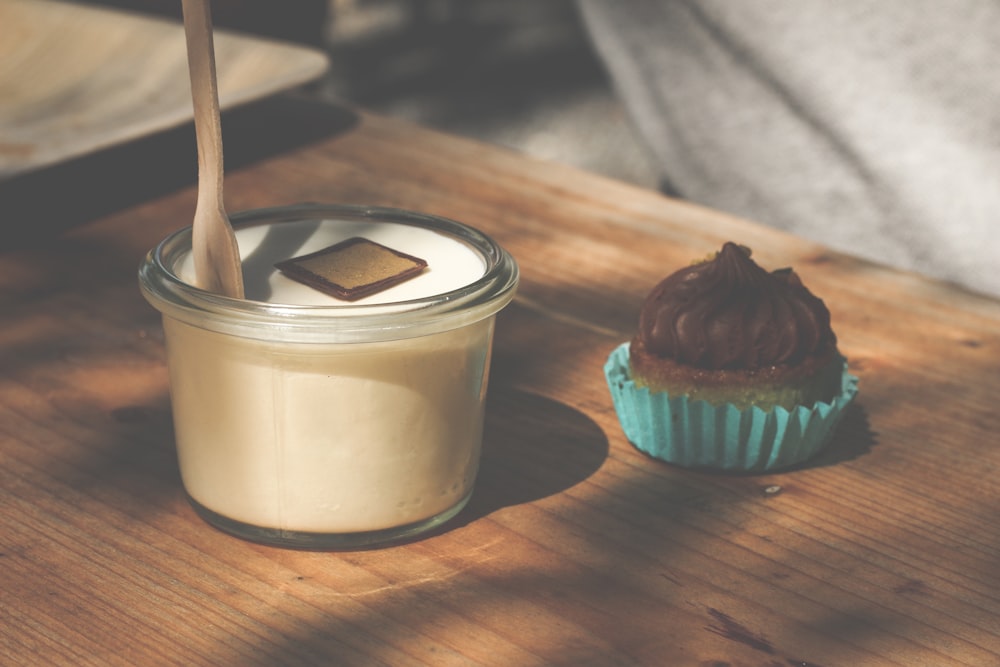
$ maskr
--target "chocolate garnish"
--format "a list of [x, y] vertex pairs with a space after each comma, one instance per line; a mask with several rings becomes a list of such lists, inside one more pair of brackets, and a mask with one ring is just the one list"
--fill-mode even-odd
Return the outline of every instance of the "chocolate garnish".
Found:
[[427, 262], [420, 258], [406, 254], [365, 238], [353, 237], [318, 251], [276, 263], [275, 267], [290, 278], [343, 300], [352, 301], [377, 293], [415, 277], [427, 267]]
[[669, 276], [652, 290], [641, 310], [638, 334], [647, 350], [659, 356], [704, 369], [753, 369], [780, 364], [794, 364], [837, 343], [831, 327], [829, 312], [824, 303], [810, 292], [791, 269], [782, 269], [769, 273], [751, 259], [749, 249], [730, 242], [712, 259], [682, 269]]

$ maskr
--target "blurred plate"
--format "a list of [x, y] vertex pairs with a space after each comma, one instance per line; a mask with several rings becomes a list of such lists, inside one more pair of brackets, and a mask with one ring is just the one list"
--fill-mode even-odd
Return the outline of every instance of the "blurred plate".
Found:
[[[0, 178], [30, 171], [184, 123], [193, 117], [183, 28], [180, 23], [113, 10], [50, 0], [0, 0]], [[220, 102], [224, 109], [308, 82], [322, 75], [329, 61], [319, 50], [217, 30], [215, 40]]]

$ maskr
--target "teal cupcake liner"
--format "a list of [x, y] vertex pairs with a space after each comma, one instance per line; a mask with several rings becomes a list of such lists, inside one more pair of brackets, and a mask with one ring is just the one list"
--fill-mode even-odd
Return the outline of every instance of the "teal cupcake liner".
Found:
[[819, 402], [812, 406], [797, 406], [791, 411], [779, 406], [767, 412], [757, 407], [741, 410], [730, 404], [716, 406], [701, 400], [688, 400], [687, 396], [670, 397], [667, 393], [637, 387], [631, 379], [629, 369], [629, 343], [623, 343], [611, 353], [603, 368], [619, 420], [627, 438], [635, 447], [653, 457], [687, 468], [706, 468], [734, 472], [766, 472], [789, 467], [804, 462], [818, 453], [828, 442], [845, 409], [853, 400], [857, 392], [858, 378], [848, 373], [846, 359], [844, 365], [841, 394], [828, 403]]

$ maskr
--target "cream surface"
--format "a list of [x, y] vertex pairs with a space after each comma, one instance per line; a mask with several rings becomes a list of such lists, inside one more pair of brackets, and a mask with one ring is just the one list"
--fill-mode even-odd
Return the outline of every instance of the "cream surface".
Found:
[[[474, 282], [484, 275], [485, 265], [481, 257], [460, 241], [428, 229], [399, 224], [376, 222], [353, 222], [333, 220], [304, 220], [237, 230], [237, 238], [242, 258], [247, 299], [293, 305], [348, 305], [348, 303], [290, 279], [274, 268], [276, 262], [317, 251], [351, 237], [360, 236], [426, 260], [429, 267], [418, 276], [386, 290], [351, 303], [355, 305], [387, 303], [427, 297], [457, 289]], [[178, 276], [190, 284], [194, 284], [193, 258], [189, 254], [178, 267]]]
[[[382, 342], [335, 344], [257, 340], [206, 330], [168, 318], [164, 318], [179, 461], [185, 489], [196, 502], [226, 518], [264, 528], [317, 533], [352, 533], [389, 529], [430, 519], [462, 503], [471, 492], [478, 465], [482, 431], [483, 407], [494, 317], [473, 324], [420, 337]], [[342, 303], [266, 269], [279, 259], [319, 249], [358, 233], [358, 229], [301, 223], [278, 234], [261, 229], [239, 235], [240, 246], [247, 258], [248, 295], [259, 299], [268, 289], [267, 300], [299, 304]], [[427, 274], [371, 298], [382, 302], [431, 295], [473, 282], [484, 274], [484, 261], [466, 245], [428, 230], [365, 224], [366, 237], [429, 260]]]

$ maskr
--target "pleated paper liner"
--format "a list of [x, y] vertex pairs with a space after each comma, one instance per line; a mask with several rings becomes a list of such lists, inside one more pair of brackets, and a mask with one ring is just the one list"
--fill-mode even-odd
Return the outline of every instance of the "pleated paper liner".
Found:
[[629, 343], [623, 343], [612, 352], [604, 368], [606, 377], [620, 423], [628, 440], [640, 450], [654, 457], [682, 467], [705, 468], [734, 472], [767, 472], [803, 463], [817, 454], [829, 441], [844, 411], [856, 396], [858, 379], [849, 373], [845, 359], [840, 394], [829, 403], [819, 402], [811, 406], [797, 406], [792, 411], [779, 406], [769, 411], [754, 407], [742, 410], [730, 404], [716, 406], [701, 400], [688, 401], [687, 396], [672, 397], [667, 394], [637, 387], [629, 375]]

